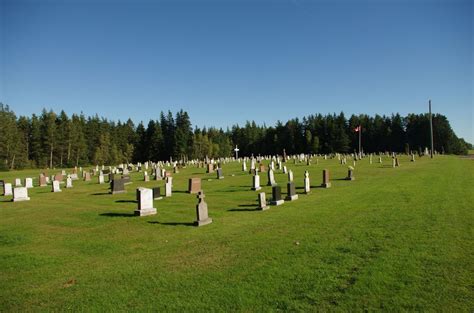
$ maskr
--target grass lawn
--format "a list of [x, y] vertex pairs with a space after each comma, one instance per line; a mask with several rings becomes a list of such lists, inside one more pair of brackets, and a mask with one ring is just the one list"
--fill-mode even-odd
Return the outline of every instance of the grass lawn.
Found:
[[[402, 156], [400, 168], [391, 168], [391, 160], [385, 157], [383, 165], [365, 159], [357, 163], [354, 181], [340, 180], [347, 175], [347, 166], [339, 165], [337, 159], [313, 161], [313, 165], [286, 163], [294, 173], [298, 193], [302, 193], [304, 169], [309, 169], [312, 186], [321, 184], [323, 168], [330, 168], [332, 183], [331, 189], [313, 187], [310, 195], [299, 194], [299, 200], [263, 211], [255, 211], [258, 192], [250, 190], [252, 177], [242, 171], [239, 163], [224, 164], [224, 180], [215, 180], [215, 174], [205, 174], [205, 169], [189, 167], [174, 175], [173, 197], [153, 202], [159, 214], [147, 217], [135, 217], [135, 188], [140, 187], [165, 186], [163, 181], [142, 182], [142, 173], [134, 173], [126, 194], [108, 195], [108, 184], [98, 185], [94, 176], [91, 182], [74, 181], [74, 189], [65, 189], [60, 193], [51, 193], [51, 186], [29, 189], [30, 201], [13, 203], [10, 196], [0, 198], [0, 311], [118, 310], [163, 311], [358, 311], [362, 310], [472, 312], [474, 308], [474, 160], [452, 156], [422, 157], [411, 163], [408, 156]], [[187, 179], [192, 176], [203, 178], [203, 186], [213, 223], [203, 227], [189, 227], [195, 219], [196, 195], [186, 194]], [[12, 183], [15, 178], [33, 177], [36, 187], [41, 169], [0, 173], [0, 178]], [[286, 194], [286, 175], [276, 170], [275, 178]], [[272, 191], [263, 172], [260, 182], [269, 200]]]

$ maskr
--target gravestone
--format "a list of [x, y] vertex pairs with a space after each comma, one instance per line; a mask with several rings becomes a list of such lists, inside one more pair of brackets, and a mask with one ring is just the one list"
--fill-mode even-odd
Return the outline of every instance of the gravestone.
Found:
[[310, 185], [309, 172], [306, 170], [304, 174], [304, 191], [307, 195], [308, 194], [310, 193]]
[[16, 178], [15, 181], [15, 187], [22, 187], [21, 179], [20, 178]]
[[268, 186], [273, 186], [277, 185], [274, 177], [274, 172], [272, 168], [270, 167], [267, 173], [268, 180], [267, 185]]
[[255, 163], [255, 161], [252, 157], [251, 161], [249, 173], [254, 173], [254, 172], [256, 168]]
[[396, 166], [396, 162], [394, 157], [392, 157], [392, 168], [395, 168]]
[[218, 168], [217, 171], [217, 179], [222, 179], [224, 178], [222, 168]]
[[281, 197], [281, 187], [279, 186], [273, 186], [272, 189], [272, 199], [270, 203], [273, 205], [280, 205], [284, 203], [284, 201]]
[[165, 190], [165, 197], [171, 197], [172, 195], [172, 177], [166, 177]]
[[10, 183], [4, 183], [3, 188], [3, 195], [5, 196], [9, 196], [13, 194], [12, 189], [12, 184]]
[[28, 189], [25, 187], [16, 187], [14, 188], [13, 189], [13, 197], [12, 201], [14, 202], [25, 201], [29, 201], [30, 199], [28, 196]]
[[162, 180], [161, 170], [158, 166], [155, 170], [155, 180]]
[[265, 173], [266, 169], [265, 165], [260, 163], [259, 166], [259, 172], [263, 173], [264, 171]]
[[349, 166], [348, 169], [348, 173], [346, 178], [344, 179], [349, 180], [355, 180], [354, 173], [353, 175], [354, 168]]
[[66, 182], [66, 188], [71, 188], [73, 187], [72, 183], [72, 179], [71, 177], [67, 177]]
[[91, 181], [91, 176], [89, 172], [82, 172], [84, 173], [84, 176], [83, 180], [86, 181]]
[[149, 181], [149, 176], [147, 172], [148, 171], [144, 171], [144, 181], [147, 182]]
[[411, 162], [415, 162], [415, 154], [411, 154]]
[[208, 215], [208, 208], [207, 204], [204, 200], [205, 196], [203, 192], [204, 191], [199, 191], [197, 196], [198, 200], [198, 204], [196, 206], [196, 210], [197, 220], [193, 223], [197, 226], [203, 226], [212, 223], [212, 219]]
[[247, 170], [247, 166], [245, 161], [243, 161], [242, 164], [242, 171], [246, 172]]
[[207, 164], [207, 168], [206, 173], [214, 173], [214, 165], [212, 164]]
[[289, 182], [293, 182], [293, 174], [292, 170], [289, 170], [288, 173], [288, 180]]
[[130, 176], [128, 174], [126, 175], [122, 175], [121, 177], [124, 182], [125, 186], [126, 184], [130, 184], [132, 183], [131, 180]]
[[288, 182], [287, 185], [287, 195], [285, 199], [285, 200], [289, 201], [293, 201], [298, 199], [298, 195], [296, 194], [296, 190], [294, 182]]
[[398, 167], [400, 166], [399, 159], [398, 157], [395, 157], [395, 166]]
[[153, 208], [153, 190], [151, 189], [146, 188], [142, 187], [138, 187], [136, 191], [136, 195], [138, 203], [138, 209], [133, 212], [137, 216], [144, 216], [155, 215], [157, 212], [156, 208]]
[[54, 174], [54, 179], [52, 179], [60, 182], [64, 181], [63, 180], [63, 175], [59, 173], [55, 175]]
[[258, 209], [261, 210], [265, 210], [269, 209], [269, 206], [267, 205], [266, 196], [265, 192], [262, 192], [258, 194], [258, 202], [259, 204]]
[[61, 192], [62, 190], [60, 188], [60, 181], [57, 180], [53, 180], [52, 185], [52, 192]]
[[28, 188], [33, 188], [33, 179], [31, 178], [25, 178], [25, 187]]
[[286, 174], [288, 173], [286, 165], [284, 166], [283, 167], [283, 173]]
[[188, 193], [195, 194], [197, 194], [200, 190], [201, 192], [201, 178], [190, 178], [188, 182]]
[[42, 187], [47, 186], [47, 183], [46, 176], [42, 174], [40, 174], [39, 179], [39, 186]]
[[98, 184], [104, 184], [104, 176], [105, 175], [102, 174], [98, 175]]
[[257, 172], [253, 175], [252, 180], [252, 187], [251, 189], [256, 191], [261, 189], [260, 184], [260, 176], [258, 175], [258, 171], [255, 171]]
[[110, 186], [112, 195], [113, 194], [117, 194], [124, 193], [126, 192], [125, 188], [125, 184], [123, 179], [119, 178], [115, 178], [111, 181]]
[[379, 160], [378, 163], [382, 164], [382, 160], [381, 156], [379, 156]]
[[323, 171], [323, 184], [322, 182], [321, 187], [326, 188], [330, 188], [331, 186], [329, 174], [329, 170], [325, 169]]
[[160, 200], [164, 197], [161, 196], [161, 191], [160, 187], [154, 187], [152, 188], [153, 194], [153, 199], [156, 200]]

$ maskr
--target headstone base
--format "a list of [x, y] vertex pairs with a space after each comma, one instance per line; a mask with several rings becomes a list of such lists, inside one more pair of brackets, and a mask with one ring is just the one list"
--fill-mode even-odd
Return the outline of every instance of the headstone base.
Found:
[[194, 225], [200, 227], [198, 226], [202, 226], [212, 223], [212, 218], [207, 218], [207, 219], [199, 221], [195, 221], [194, 224]]
[[287, 201], [293, 201], [298, 199], [298, 195], [294, 195], [292, 196], [288, 196], [284, 199]]
[[113, 191], [111, 192], [113, 195], [116, 194], [126, 193], [126, 191], [124, 190], [122, 191]]
[[273, 201], [273, 199], [270, 203], [271, 205], [275, 205], [278, 206], [283, 204], [284, 202], [284, 200]]
[[28, 201], [30, 200], [30, 197], [25, 197], [27, 198], [16, 198], [12, 199], [13, 202]]
[[224, 176], [220, 176], [222, 177], [218, 177], [218, 179], [224, 179]]
[[261, 190], [261, 187], [257, 187], [257, 188], [252, 187], [251, 190], [256, 191]]
[[155, 200], [162, 200], [163, 198], [161, 195], [160, 197], [154, 198], [152, 199]]
[[325, 183], [321, 184], [321, 187], [324, 188], [330, 188], [331, 187], [331, 183], [329, 183], [323, 184]]
[[347, 180], [351, 181], [355, 180], [355, 177], [346, 177], [345, 180]]
[[266, 207], [258, 207], [257, 210], [261, 210], [262, 211], [270, 209], [270, 207], [268, 206], [264, 206]]
[[140, 210], [135, 210], [134, 212], [135, 216], [146, 216], [153, 215], [157, 214], [157, 212], [156, 208], [152, 208], [148, 209]]

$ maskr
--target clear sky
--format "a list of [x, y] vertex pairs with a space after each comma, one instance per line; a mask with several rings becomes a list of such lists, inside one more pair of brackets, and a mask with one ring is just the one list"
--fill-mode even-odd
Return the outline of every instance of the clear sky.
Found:
[[277, 121], [317, 113], [333, 113], [402, 114], [427, 112], [428, 98], [432, 99], [434, 111], [447, 115], [457, 135], [474, 143], [473, 80], [473, 1], [450, 0], [310, 1], [264, 1], [114, 1], [110, 0], [80, 1], [0, 0], [0, 101], [8, 104], [19, 116], [40, 113], [43, 107], [57, 111], [63, 109], [69, 114], [83, 112], [87, 115], [99, 114], [110, 119], [123, 121], [130, 117], [136, 122], [158, 118], [160, 111], [187, 109], [194, 125], [224, 127], [250, 120], [271, 125]]

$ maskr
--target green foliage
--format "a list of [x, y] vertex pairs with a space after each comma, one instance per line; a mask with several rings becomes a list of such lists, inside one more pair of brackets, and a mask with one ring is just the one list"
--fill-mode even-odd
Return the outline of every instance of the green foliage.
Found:
[[[57, 115], [52, 111], [43, 110], [40, 116], [18, 117], [5, 105], [0, 103], [0, 170], [29, 167], [43, 167], [82, 166], [95, 163], [107, 164], [164, 160], [185, 160], [190, 158], [219, 157], [234, 156], [233, 147], [238, 144], [240, 156], [279, 154], [285, 149], [288, 154], [349, 152], [358, 151], [359, 135], [353, 130], [360, 125], [362, 129], [362, 149], [366, 152], [393, 151], [398, 152], [421, 151], [430, 146], [428, 114], [409, 114], [406, 118], [396, 114], [389, 117], [383, 116], [353, 115], [347, 119], [344, 114], [312, 115], [299, 119], [290, 119], [285, 123], [278, 121], [275, 126], [259, 126], [253, 121], [247, 121], [243, 127], [236, 125], [226, 130], [214, 128], [192, 129], [192, 123], [187, 112], [180, 110], [173, 116], [171, 111], [161, 113], [158, 120], [150, 119], [146, 127], [141, 121], [136, 127], [129, 118], [126, 123], [109, 121], [96, 115], [87, 118], [82, 114], [73, 114], [70, 119], [63, 110]], [[436, 113], [433, 117], [435, 150], [441, 153], [452, 154], [466, 154], [471, 145], [463, 139], [456, 136], [446, 117]]]

